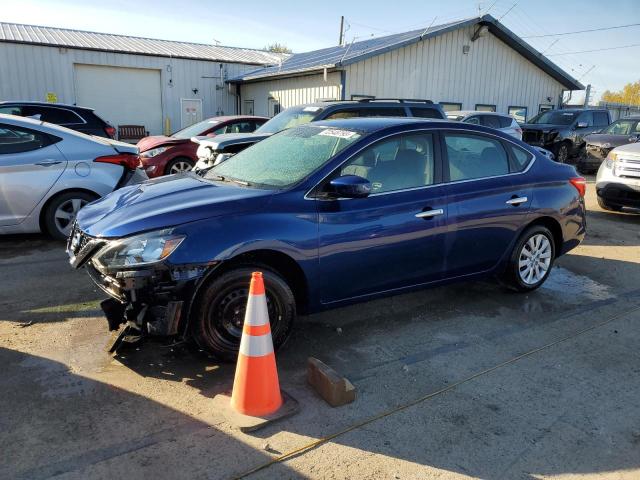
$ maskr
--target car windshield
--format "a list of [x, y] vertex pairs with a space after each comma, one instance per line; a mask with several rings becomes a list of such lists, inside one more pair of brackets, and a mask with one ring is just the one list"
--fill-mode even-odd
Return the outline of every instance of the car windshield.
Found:
[[229, 181], [261, 188], [285, 188], [295, 184], [319, 168], [329, 159], [362, 137], [361, 133], [351, 130], [308, 125], [289, 129], [268, 138], [242, 151], [209, 171], [204, 177], [210, 180]]
[[640, 121], [636, 120], [617, 120], [603, 130], [602, 133], [616, 135], [628, 135], [640, 133]]
[[200, 136], [204, 134], [204, 132], [208, 130], [221, 122], [214, 120], [205, 120], [187, 127], [172, 134], [171, 136], [178, 139], [189, 139], [195, 136]]
[[575, 112], [551, 111], [546, 111], [539, 114], [527, 123], [534, 124], [541, 124], [564, 125], [571, 125], [579, 113]]
[[286, 129], [311, 122], [322, 109], [321, 107], [313, 106], [297, 106], [286, 109], [268, 121], [255, 131], [259, 134], [271, 134], [279, 132]]

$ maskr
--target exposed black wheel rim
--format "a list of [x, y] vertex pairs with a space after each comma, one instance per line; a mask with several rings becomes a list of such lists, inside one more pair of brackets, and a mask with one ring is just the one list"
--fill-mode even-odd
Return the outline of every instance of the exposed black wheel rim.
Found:
[[[209, 304], [206, 314], [205, 334], [208, 338], [207, 343], [215, 346], [217, 350], [234, 351], [238, 349], [241, 337], [248, 296], [248, 287], [246, 281], [239, 281], [228, 284], [217, 293]], [[279, 338], [283, 333], [283, 326], [281, 321], [286, 311], [284, 300], [267, 287], [266, 294], [267, 305], [272, 334], [273, 338]]]

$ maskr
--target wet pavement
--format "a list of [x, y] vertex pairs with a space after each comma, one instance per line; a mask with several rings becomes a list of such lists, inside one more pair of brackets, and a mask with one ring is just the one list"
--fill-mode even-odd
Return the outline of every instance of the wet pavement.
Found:
[[[0, 405], [0, 478], [222, 478], [232, 478], [253, 471], [249, 478], [574, 478], [640, 478], [640, 352], [640, 215], [603, 212], [596, 207], [592, 183], [589, 187], [589, 234], [583, 245], [560, 260], [544, 287], [528, 295], [513, 294], [490, 282], [458, 284], [356, 305], [301, 319], [291, 340], [278, 356], [281, 384], [303, 405], [299, 414], [251, 435], [236, 432], [212, 406], [212, 397], [230, 388], [234, 366], [219, 363], [194, 349], [169, 347], [160, 342], [149, 342], [113, 357], [104, 350], [110, 338], [98, 309], [99, 294], [84, 272], [72, 271], [67, 265], [64, 246], [37, 235], [0, 238], [0, 360], [4, 364]], [[347, 376], [358, 389], [355, 403], [333, 410], [305, 384], [305, 363], [312, 354]]]

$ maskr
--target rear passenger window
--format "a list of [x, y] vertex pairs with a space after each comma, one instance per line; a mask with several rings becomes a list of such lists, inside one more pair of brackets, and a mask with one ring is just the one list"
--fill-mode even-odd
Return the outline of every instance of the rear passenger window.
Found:
[[449, 168], [450, 181], [457, 181], [504, 175], [510, 172], [507, 154], [501, 142], [480, 136], [462, 134], [452, 134], [446, 133], [445, 138]]
[[406, 113], [404, 108], [398, 107], [391, 107], [387, 108], [383, 107], [372, 107], [370, 108], [362, 108], [360, 114], [361, 117], [406, 117]]
[[41, 133], [26, 129], [9, 125], [0, 125], [0, 155], [7, 154], [13, 154], [27, 152], [42, 148], [52, 143], [49, 137]]
[[431, 118], [442, 119], [442, 114], [437, 110], [433, 108], [415, 107], [411, 107], [411, 112], [414, 117], [425, 118]]
[[433, 135], [428, 133], [401, 135], [372, 145], [350, 160], [341, 168], [340, 175], [357, 175], [369, 180], [372, 185], [372, 193], [382, 193], [426, 186], [434, 183], [434, 164]]
[[500, 116], [496, 116], [499, 122], [501, 128], [507, 128], [511, 126], [512, 124], [512, 118], [510, 117]]
[[501, 126], [497, 116], [489, 115], [482, 115], [481, 118], [481, 124], [488, 127], [497, 129], [501, 128]]
[[23, 116], [33, 116], [40, 115], [40, 120], [46, 122], [62, 125], [71, 124], [79, 124], [84, 122], [77, 114], [67, 109], [30, 106], [23, 106]]
[[521, 148], [512, 144], [508, 144], [510, 149], [512, 153], [512, 165], [511, 172], [520, 172], [526, 169], [533, 157], [532, 154]]
[[465, 123], [477, 125], [480, 125], [480, 117], [476, 116], [471, 116], [473, 117], [469, 117], [462, 122]]
[[337, 119], [341, 119], [359, 117], [361, 112], [357, 109], [346, 109], [348, 110], [343, 110], [331, 113], [325, 118], [326, 120]]

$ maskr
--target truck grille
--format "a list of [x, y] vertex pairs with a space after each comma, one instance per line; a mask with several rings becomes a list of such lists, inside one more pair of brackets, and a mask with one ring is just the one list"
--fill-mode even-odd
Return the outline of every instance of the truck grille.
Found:
[[640, 178], [640, 159], [622, 158], [618, 158], [615, 164], [615, 174], [620, 177], [625, 177]]

